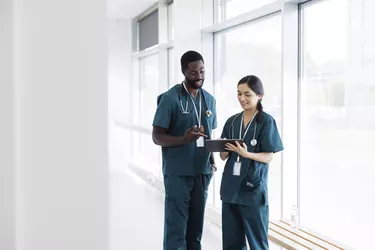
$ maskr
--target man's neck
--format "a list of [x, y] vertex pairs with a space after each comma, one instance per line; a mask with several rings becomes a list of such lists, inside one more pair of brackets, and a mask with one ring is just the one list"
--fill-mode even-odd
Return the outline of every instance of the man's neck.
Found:
[[192, 88], [187, 85], [185, 81], [185, 85], [189, 93], [195, 98], [197, 97], [198, 93], [198, 91], [199, 89]]

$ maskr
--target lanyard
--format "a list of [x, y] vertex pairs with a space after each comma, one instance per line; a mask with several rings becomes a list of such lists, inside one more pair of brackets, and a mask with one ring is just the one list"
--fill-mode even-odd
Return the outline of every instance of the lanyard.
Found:
[[[239, 139], [244, 139], [255, 117], [258, 112], [259, 111], [256, 111], [250, 122], [249, 122], [242, 138], [242, 129], [244, 116], [244, 112], [243, 111], [240, 124], [239, 133]], [[237, 162], [239, 162], [240, 158], [240, 157], [239, 153], [237, 157]], [[254, 131], [254, 135], [255, 137], [255, 133]]]
[[[258, 111], [256, 111], [250, 122], [248, 124], [243, 136], [243, 138], [242, 137], [242, 130], [244, 115], [244, 111], [242, 114], [240, 126], [239, 133], [239, 139], [243, 139], [244, 139], [251, 125], [251, 124], [255, 117]], [[238, 155], [237, 157], [237, 161], [238, 163], [240, 159], [240, 155]]]
[[252, 122], [256, 115], [258, 111], [257, 110], [251, 120], [247, 126], [247, 127], [244, 133], [243, 138], [241, 137], [242, 133], [242, 129], [244, 116], [244, 113], [242, 113], [241, 121], [240, 125], [239, 134], [239, 139], [244, 139], [250, 127]]
[[185, 85], [185, 82], [183, 82], [183, 85], [191, 100], [193, 104], [195, 112], [198, 122], [198, 129], [201, 125], [201, 96], [202, 94], [199, 95], [199, 115], [197, 109], [197, 108], [194, 101], [192, 97], [188, 91]]

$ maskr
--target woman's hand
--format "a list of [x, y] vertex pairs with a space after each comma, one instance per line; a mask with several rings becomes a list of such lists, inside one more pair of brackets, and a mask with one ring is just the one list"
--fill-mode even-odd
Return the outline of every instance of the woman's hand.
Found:
[[227, 143], [225, 146], [227, 147], [225, 149], [239, 154], [241, 156], [245, 158], [249, 158], [248, 157], [247, 145], [243, 142], [243, 143], [242, 147], [236, 140], [235, 142], [236, 145], [235, 145], [231, 143]]
[[273, 153], [265, 153], [267, 152], [256, 153], [248, 152], [247, 150], [247, 146], [243, 141], [243, 146], [241, 146], [236, 140], [236, 145], [229, 143], [226, 144], [226, 150], [227, 150], [238, 153], [241, 156], [255, 161], [262, 162], [268, 164], [272, 161], [273, 155]]

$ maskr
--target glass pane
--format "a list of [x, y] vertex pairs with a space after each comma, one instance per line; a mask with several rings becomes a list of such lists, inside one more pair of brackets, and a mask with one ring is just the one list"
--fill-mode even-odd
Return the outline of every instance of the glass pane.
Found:
[[140, 124], [142, 127], [150, 129], [152, 125], [153, 118], [156, 107], [156, 99], [159, 93], [159, 76], [158, 59], [158, 55], [156, 54], [151, 56], [143, 58], [140, 61], [140, 115]]
[[[140, 139], [139, 150], [135, 152], [135, 160], [138, 159], [140, 167], [146, 168], [147, 170], [152, 172], [156, 176], [162, 175], [161, 174], [160, 147], [154, 144], [152, 141], [151, 131], [153, 118], [156, 108], [156, 99], [159, 93], [159, 78], [158, 59], [158, 55], [157, 54], [140, 59], [140, 102], [140, 126], [149, 131], [144, 133], [140, 133], [139, 137]], [[145, 159], [144, 155], [147, 155], [147, 159]]]
[[143, 72], [143, 70], [138, 60], [134, 60], [132, 64], [132, 76], [134, 76], [134, 81], [132, 81], [131, 86], [131, 114], [129, 114], [131, 117], [131, 123], [134, 125], [139, 125], [140, 121], [139, 108], [140, 107], [139, 102], [139, 98], [140, 82], [139, 84], [140, 79], [137, 76], [139, 75], [138, 71]]
[[375, 162], [373, 145], [375, 140], [375, 37], [373, 30], [375, 2], [371, 0], [350, 1], [346, 0], [326, 0], [302, 6], [302, 36], [301, 129], [301, 172], [300, 187], [301, 225], [357, 249], [371, 249], [373, 244], [372, 240], [375, 222], [374, 204], [375, 190]]
[[[241, 107], [237, 99], [237, 83], [243, 76], [252, 74], [257, 76], [262, 80], [265, 90], [264, 102], [263, 103], [265, 111], [273, 115], [277, 122], [281, 133], [281, 16], [278, 14], [246, 24], [215, 35], [215, 95], [217, 99], [218, 128], [214, 136], [219, 137], [225, 122], [229, 117], [236, 113], [241, 112]], [[281, 155], [276, 153], [274, 159], [269, 168], [269, 181], [270, 219], [280, 219], [281, 205]], [[215, 162], [219, 163], [215, 189], [216, 199], [215, 204], [219, 209], [221, 205], [219, 192], [221, 179], [221, 174], [223, 170], [224, 163], [218, 156]]]
[[219, 22], [227, 20], [231, 18], [235, 17], [252, 10], [256, 9], [265, 5], [273, 2], [277, 0], [220, 0], [220, 2], [218, 10], [218, 18]]
[[141, 51], [158, 44], [158, 34], [159, 36], [158, 29], [158, 10], [157, 10], [152, 13], [143, 19], [138, 22], [139, 24], [139, 50]]

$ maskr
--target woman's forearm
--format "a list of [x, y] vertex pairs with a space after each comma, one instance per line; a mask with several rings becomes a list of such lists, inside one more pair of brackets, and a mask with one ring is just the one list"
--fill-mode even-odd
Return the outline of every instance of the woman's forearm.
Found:
[[246, 157], [252, 160], [260, 162], [267, 163], [267, 164], [271, 162], [273, 157], [273, 153], [257, 153], [247, 152]]

